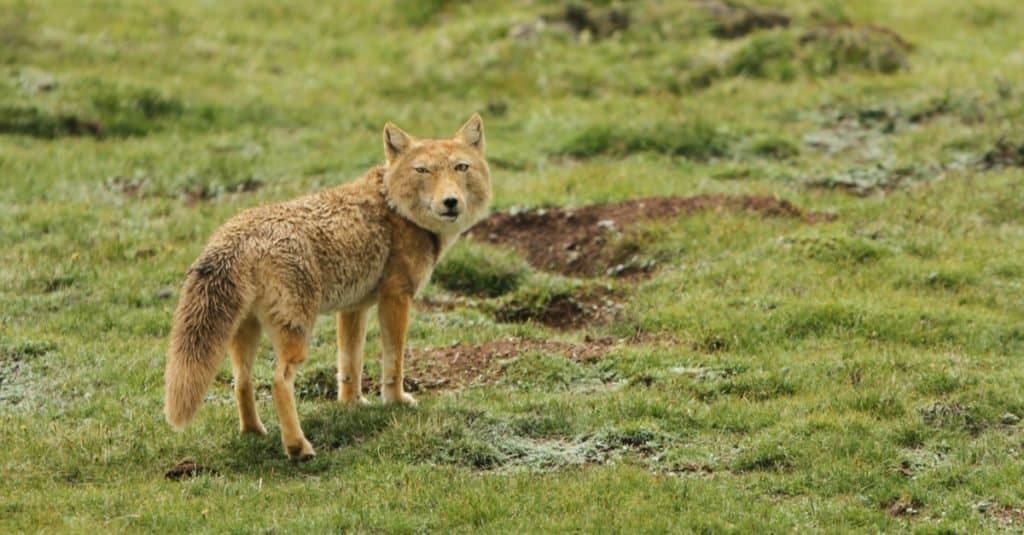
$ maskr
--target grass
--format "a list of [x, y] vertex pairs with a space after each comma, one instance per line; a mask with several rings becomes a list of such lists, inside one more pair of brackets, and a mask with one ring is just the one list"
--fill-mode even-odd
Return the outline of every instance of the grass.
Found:
[[[1020, 455], [1024, 374], [1024, 170], [1019, 36], [1024, 10], [1011, 0], [823, 3], [799, 0], [764, 3], [792, 17], [791, 25], [720, 40], [704, 13], [687, 3], [629, 1], [628, 27], [605, 34], [563, 28], [564, 2], [386, 1], [339, 7], [329, 2], [117, 3], [0, 1], [0, 444], [0, 530], [7, 532], [450, 532], [875, 532], [968, 533], [1021, 528], [1024, 504]], [[424, 348], [522, 338], [555, 339], [580, 345], [614, 339], [602, 358], [582, 362], [556, 352], [534, 350], [502, 358], [494, 381], [452, 391], [419, 393], [420, 408], [343, 408], [332, 402], [334, 323], [322, 317], [300, 380], [299, 414], [319, 456], [299, 465], [285, 459], [269, 392], [272, 356], [265, 342], [256, 369], [258, 400], [270, 437], [239, 437], [226, 364], [193, 427], [173, 433], [161, 417], [163, 369], [170, 319], [184, 272], [216, 226], [243, 208], [293, 197], [348, 180], [381, 161], [380, 128], [389, 119], [416, 135], [447, 136], [476, 109], [484, 113], [498, 207], [571, 206], [657, 195], [727, 194], [777, 196], [838, 218], [818, 223], [723, 210], [658, 221], [625, 233], [639, 258], [657, 258], [652, 277], [576, 280], [535, 270], [510, 250], [464, 242], [438, 268], [426, 296], [449, 307], [417, 309], [410, 333], [413, 357]], [[499, 321], [503, 309], [527, 316], [589, 288], [606, 288], [619, 305], [607, 321], [556, 331], [534, 321]], [[168, 481], [163, 473], [185, 457], [217, 470], [191, 479]], [[368, 374], [379, 373], [377, 327], [370, 323]]]

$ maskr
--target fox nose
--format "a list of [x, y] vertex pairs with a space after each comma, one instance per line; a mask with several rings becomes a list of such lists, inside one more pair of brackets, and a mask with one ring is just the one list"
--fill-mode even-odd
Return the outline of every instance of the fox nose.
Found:
[[457, 198], [453, 197], [447, 197], [442, 201], [445, 207], [450, 210], [454, 210], [458, 206], [459, 202]]

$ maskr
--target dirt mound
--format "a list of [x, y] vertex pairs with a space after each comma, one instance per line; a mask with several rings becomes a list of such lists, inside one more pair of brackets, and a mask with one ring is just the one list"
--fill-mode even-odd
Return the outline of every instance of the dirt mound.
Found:
[[[406, 374], [404, 381], [405, 390], [412, 393], [456, 389], [471, 385], [494, 382], [503, 375], [503, 362], [532, 351], [556, 354], [581, 363], [597, 361], [619, 344], [633, 341], [622, 341], [610, 338], [589, 339], [579, 344], [550, 340], [509, 338], [477, 344], [469, 344], [458, 342], [448, 346], [407, 351], [405, 362]], [[334, 367], [324, 367], [307, 371], [299, 376], [296, 386], [297, 395], [303, 399], [337, 399], [337, 385]], [[364, 375], [362, 382], [362, 391], [367, 395], [374, 395], [380, 388], [377, 378]], [[650, 342], [648, 339], [636, 339], [640, 343]]]
[[179, 480], [196, 477], [203, 474], [213, 475], [214, 476], [218, 475], [218, 471], [212, 468], [200, 465], [189, 459], [180, 462], [165, 473], [165, 478], [172, 480]]
[[788, 201], [764, 196], [700, 195], [692, 197], [652, 197], [605, 204], [588, 205], [575, 209], [554, 208], [540, 209], [515, 209], [494, 214], [471, 229], [466, 235], [470, 238], [509, 247], [525, 255], [530, 264], [539, 269], [571, 276], [623, 275], [648, 269], [644, 266], [616, 269], [637, 252], [614, 244], [620, 231], [638, 222], [671, 218], [711, 210], [729, 210], [750, 212], [767, 217], [782, 217], [799, 218], [812, 222], [833, 220], [835, 215], [815, 212], [806, 213]]
[[431, 348], [416, 352], [407, 360], [408, 374], [415, 379], [420, 390], [448, 389], [496, 381], [503, 372], [502, 362], [529, 352], [537, 351], [559, 355], [578, 362], [592, 362], [605, 356], [618, 343], [613, 339], [607, 338], [576, 344], [561, 341], [510, 338], [474, 345], [459, 342], [445, 347]]
[[549, 327], [561, 330], [579, 329], [593, 324], [603, 324], [615, 318], [621, 308], [611, 291], [603, 289], [593, 289], [570, 293], [558, 293], [547, 295], [534, 299], [527, 298], [510, 301], [495, 311], [495, 319], [500, 322], [513, 323], [537, 322]]
[[811, 29], [801, 35], [799, 41], [809, 54], [805, 61], [810, 66], [812, 71], [818, 74], [833, 74], [846, 65], [858, 65], [868, 70], [883, 73], [893, 73], [906, 68], [908, 64], [908, 55], [915, 47], [897, 33], [887, 28], [871, 24], [860, 25], [844, 23], [827, 23]]
[[998, 140], [993, 148], [983, 154], [978, 163], [979, 167], [985, 170], [998, 169], [1010, 167], [1024, 167], [1024, 142], [1018, 144], [1007, 139], [1003, 138]]
[[509, 36], [518, 40], [531, 39], [544, 32], [569, 33], [582, 41], [599, 40], [627, 31], [631, 24], [631, 18], [629, 10], [619, 6], [600, 8], [577, 3], [567, 3], [561, 12], [544, 16], [537, 20], [515, 25], [509, 30]]
[[716, 37], [729, 39], [741, 37], [758, 30], [779, 27], [788, 27], [790, 23], [790, 17], [782, 13], [752, 8], [732, 1], [710, 0], [701, 0], [696, 3], [701, 7], [711, 16], [714, 21], [712, 32]]

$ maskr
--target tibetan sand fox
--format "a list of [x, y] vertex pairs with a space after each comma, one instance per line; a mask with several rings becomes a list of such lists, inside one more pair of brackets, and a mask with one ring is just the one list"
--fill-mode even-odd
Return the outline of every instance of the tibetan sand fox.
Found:
[[335, 312], [337, 323], [339, 402], [358, 405], [367, 403], [360, 390], [368, 309], [377, 304], [382, 346], [381, 396], [385, 402], [416, 405], [415, 399], [403, 390], [403, 359], [412, 298], [426, 284], [436, 263], [462, 232], [487, 215], [492, 193], [482, 121], [477, 113], [449, 140], [416, 139], [389, 122], [383, 132], [386, 162], [354, 181], [294, 200], [245, 210], [219, 228], [188, 272], [174, 317], [165, 380], [165, 419], [180, 430], [194, 418], [226, 352], [231, 355], [241, 432], [267, 433], [257, 411], [251, 373], [262, 330], [267, 332], [277, 355], [272, 392], [287, 456], [299, 459], [315, 455], [299, 424], [293, 387], [300, 364], [306, 360], [314, 321], [319, 313]]

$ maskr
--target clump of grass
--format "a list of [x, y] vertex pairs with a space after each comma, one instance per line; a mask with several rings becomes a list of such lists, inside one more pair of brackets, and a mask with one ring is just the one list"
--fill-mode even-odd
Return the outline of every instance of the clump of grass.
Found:
[[337, 377], [335, 367], [316, 367], [304, 371], [298, 376], [295, 386], [295, 394], [301, 399], [335, 399], [337, 396]]
[[707, 383], [702, 383], [698, 397], [706, 401], [714, 400], [720, 396], [730, 396], [753, 401], [764, 401], [795, 394], [797, 391], [796, 387], [785, 375], [778, 372], [761, 372], [761, 373], [741, 375]]
[[804, 183], [809, 187], [841, 190], [857, 196], [866, 196], [880, 192], [886, 192], [905, 187], [928, 176], [929, 169], [910, 165], [891, 168], [881, 165], [876, 165], [869, 167], [858, 167], [838, 171], [828, 175], [808, 180]]
[[78, 111], [55, 113], [30, 105], [11, 105], [0, 107], [0, 134], [14, 134], [46, 139], [51, 139], [68, 136], [113, 137], [132, 137], [146, 135], [165, 126], [172, 120], [180, 118], [186, 111], [185, 105], [180, 99], [150, 88], [120, 89], [95, 82], [80, 89], [85, 95], [70, 106]]
[[88, 136], [99, 137], [104, 134], [104, 129], [97, 121], [85, 119], [69, 114], [56, 114], [31, 106], [2, 106], [0, 110], [0, 134], [10, 134], [27, 136], [45, 139], [51, 139], [67, 136]]
[[784, 243], [808, 258], [827, 263], [842, 265], [854, 265], [871, 263], [885, 256], [889, 251], [885, 246], [863, 237], [816, 232], [812, 232], [784, 239]]
[[598, 451], [621, 450], [635, 451], [644, 454], [650, 454], [661, 450], [673, 442], [673, 437], [649, 425], [632, 423], [620, 427], [605, 429], [595, 434], [589, 441], [594, 449]]
[[615, 156], [619, 157], [640, 152], [653, 152], [682, 157], [700, 161], [728, 156], [730, 141], [729, 137], [709, 122], [700, 119], [683, 123], [657, 123], [643, 127], [633, 128], [609, 124], [600, 124], [584, 128], [562, 145], [558, 152], [562, 155], [585, 158], [600, 155]]
[[852, 399], [849, 405], [852, 409], [868, 414], [879, 419], [889, 419], [901, 416], [906, 412], [903, 404], [897, 396], [890, 392], [881, 392], [874, 390], [862, 393], [857, 393]]
[[520, 357], [505, 367], [501, 383], [515, 385], [521, 389], [527, 390], [538, 388], [547, 391], [569, 389], [580, 384], [588, 376], [588, 371], [580, 364], [562, 356], [531, 353]]
[[774, 136], [766, 136], [756, 139], [753, 143], [750, 150], [754, 154], [758, 156], [778, 160], [787, 160], [796, 157], [800, 154], [799, 146], [791, 140], [785, 138]]
[[744, 76], [756, 78], [763, 78], [781, 81], [789, 81], [794, 79], [798, 73], [796, 61], [798, 52], [796, 42], [791, 33], [783, 31], [775, 31], [756, 35], [731, 56], [722, 71], [725, 76]]
[[730, 467], [733, 471], [740, 472], [766, 471], [771, 472], [783, 472], [791, 470], [795, 464], [794, 455], [781, 444], [768, 441], [757, 445], [742, 453], [732, 462]]
[[462, 241], [457, 243], [435, 270], [432, 279], [439, 285], [448, 290], [474, 296], [493, 298], [506, 294], [517, 289], [528, 274], [530, 269], [521, 258], [507, 251], [481, 244]]
[[976, 434], [980, 432], [986, 425], [975, 407], [954, 401], [939, 401], [923, 407], [918, 411], [924, 423], [929, 426], [949, 429]]
[[913, 47], [893, 31], [875, 25], [859, 25], [847, 23], [824, 24], [801, 35], [800, 42], [804, 54], [803, 61], [806, 70], [812, 75], [831, 75], [849, 67], [860, 68], [869, 71], [890, 74], [906, 68], [908, 64], [908, 54]]
[[144, 135], [160, 127], [159, 121], [165, 118], [173, 118], [182, 115], [185, 109], [183, 102], [176, 97], [169, 96], [151, 88], [130, 88], [126, 89], [114, 88], [98, 85], [91, 99], [92, 106], [98, 112], [98, 120], [103, 126], [103, 134], [124, 137]]
[[897, 428], [893, 434], [892, 439], [895, 444], [901, 447], [908, 448], [919, 448], [924, 445], [929, 435], [928, 429], [919, 423], [913, 423]]
[[950, 394], [963, 387], [963, 382], [958, 376], [947, 373], [939, 372], [924, 374], [916, 383], [916, 390], [921, 393], [927, 395], [940, 396]]
[[725, 77], [745, 77], [788, 82], [794, 80], [802, 71], [811, 76], [830, 76], [846, 70], [855, 69], [886, 74], [898, 72], [908, 66], [908, 56], [913, 47], [893, 31], [876, 26], [834, 22], [820, 25], [804, 33], [798, 39], [791, 30], [778, 30], [759, 33], [750, 38], [720, 65], [704, 64], [689, 74], [686, 85], [692, 89], [708, 87], [717, 79]]
[[398, 14], [403, 22], [407, 25], [415, 27], [423, 26], [433, 21], [440, 15], [455, 6], [466, 3], [466, 0], [399, 0], [394, 8], [394, 12]]

